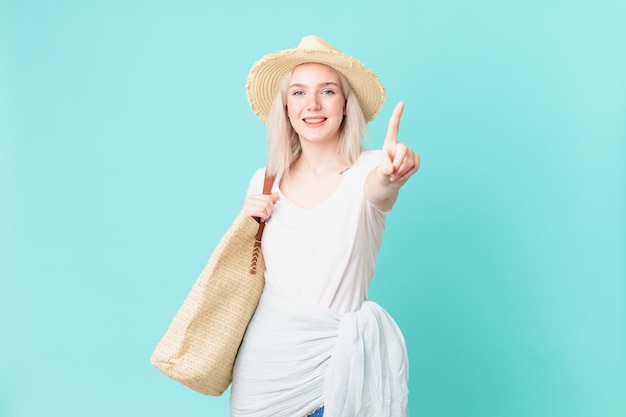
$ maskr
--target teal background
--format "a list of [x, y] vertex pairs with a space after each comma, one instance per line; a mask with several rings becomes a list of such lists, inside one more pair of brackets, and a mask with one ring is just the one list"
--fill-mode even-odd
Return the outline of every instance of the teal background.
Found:
[[250, 175], [265, 162], [264, 127], [248, 108], [244, 87], [248, 69], [262, 54], [296, 46], [302, 36], [316, 33], [376, 70], [388, 90], [388, 98], [379, 118], [370, 124], [370, 148], [380, 148], [389, 116], [397, 100], [407, 102], [399, 136], [422, 156], [422, 169], [406, 186], [389, 220], [371, 297], [389, 310], [404, 331], [410, 355], [410, 416], [447, 417], [626, 417], [626, 3], [622, 0], [567, 1], [419, 0], [287, 2], [113, 1], [0, 1], [0, 417], [81, 416], [228, 416], [228, 394], [215, 399], [194, 393], [163, 376], [149, 364], [149, 356], [220, 237], [240, 209]]

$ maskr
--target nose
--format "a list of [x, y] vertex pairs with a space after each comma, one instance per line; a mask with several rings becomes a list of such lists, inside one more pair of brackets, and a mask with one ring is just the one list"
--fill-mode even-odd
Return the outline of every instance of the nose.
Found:
[[319, 96], [316, 94], [311, 94], [308, 96], [307, 109], [308, 110], [319, 110], [321, 106], [320, 107], [320, 103]]

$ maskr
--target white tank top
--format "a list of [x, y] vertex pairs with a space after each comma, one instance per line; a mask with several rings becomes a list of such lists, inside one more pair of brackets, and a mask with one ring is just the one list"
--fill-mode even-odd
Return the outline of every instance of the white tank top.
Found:
[[[341, 182], [331, 196], [314, 208], [304, 209], [291, 202], [279, 189], [280, 177], [275, 180], [273, 191], [278, 192], [279, 196], [264, 232], [262, 246], [266, 267], [265, 278], [267, 287], [289, 297], [294, 301], [329, 309], [340, 313], [356, 311], [367, 298], [370, 281], [374, 274], [376, 261], [382, 242], [386, 213], [375, 208], [367, 200], [364, 193], [364, 186], [367, 176], [380, 163], [381, 151], [364, 151], [357, 162], [344, 173]], [[249, 185], [248, 194], [261, 194], [265, 169], [261, 168], [254, 175]]]

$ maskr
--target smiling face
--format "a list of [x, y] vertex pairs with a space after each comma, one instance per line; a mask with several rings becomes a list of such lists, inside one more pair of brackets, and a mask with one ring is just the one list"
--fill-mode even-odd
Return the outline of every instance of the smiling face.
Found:
[[293, 128], [299, 136], [301, 141], [307, 141], [319, 143], [331, 141], [338, 142], [340, 135], [340, 127], [344, 117], [346, 100], [342, 91], [339, 76], [333, 69], [325, 65], [316, 63], [306, 63], [298, 66], [293, 70], [287, 94], [287, 114]]

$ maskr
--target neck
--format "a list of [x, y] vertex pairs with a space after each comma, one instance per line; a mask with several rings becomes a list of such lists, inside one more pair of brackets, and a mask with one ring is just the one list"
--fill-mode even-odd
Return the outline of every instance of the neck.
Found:
[[338, 153], [338, 147], [335, 142], [334, 146], [317, 146], [309, 144], [308, 146], [303, 146], [301, 154], [293, 164], [291, 169], [302, 173], [307, 173], [315, 175], [322, 175], [330, 173], [337, 173], [346, 168], [345, 163], [339, 160]]

